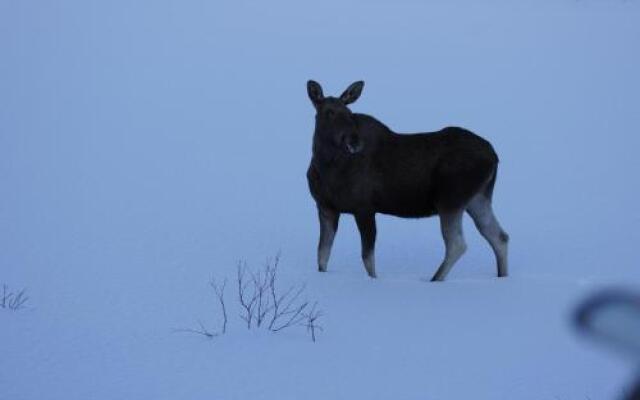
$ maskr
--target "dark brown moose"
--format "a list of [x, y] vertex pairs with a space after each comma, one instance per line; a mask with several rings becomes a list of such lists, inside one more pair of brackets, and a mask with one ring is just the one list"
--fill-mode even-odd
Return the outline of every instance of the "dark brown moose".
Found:
[[308, 95], [316, 110], [316, 117], [312, 158], [307, 174], [310, 191], [317, 204], [320, 227], [320, 237], [318, 247], [318, 271], [326, 271], [332, 245], [337, 229], [340, 214], [345, 213], [354, 215], [361, 237], [363, 263], [369, 276], [376, 277], [374, 250], [376, 235], [375, 214], [379, 213], [408, 218], [417, 218], [438, 215], [447, 252], [432, 281], [442, 281], [466, 249], [462, 228], [462, 219], [465, 211], [470, 215], [479, 231], [491, 246], [496, 256], [498, 277], [506, 277], [508, 268], [507, 253], [509, 236], [503, 231], [492, 210], [492, 196], [497, 174], [498, 158], [491, 144], [474, 133], [458, 127], [448, 127], [433, 133], [397, 134], [371, 116], [352, 112], [347, 106], [358, 99], [365, 83], [358, 81], [349, 86], [340, 97], [325, 97], [319, 83], [310, 80], [307, 84]]

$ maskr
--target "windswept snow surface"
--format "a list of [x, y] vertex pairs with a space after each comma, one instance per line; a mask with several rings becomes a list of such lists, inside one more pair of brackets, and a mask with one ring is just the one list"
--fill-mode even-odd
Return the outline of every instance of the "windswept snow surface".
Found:
[[[571, 1], [341, 2], [85, 1], [0, 1], [0, 284], [28, 288], [29, 308], [15, 312], [0, 308], [0, 400], [83, 399], [521, 399], [604, 400], [621, 396], [635, 364], [575, 334], [570, 324], [571, 310], [584, 296], [610, 284], [639, 288], [638, 225], [640, 118], [640, 4], [636, 1]], [[306, 96], [305, 83], [310, 77], [322, 83], [326, 94], [338, 95], [350, 82], [363, 78], [367, 84], [353, 111], [370, 113], [401, 133], [432, 130], [459, 124], [492, 141], [502, 159], [495, 194], [495, 211], [511, 237], [511, 278], [496, 280], [492, 253], [468, 219], [465, 223], [469, 250], [442, 284], [427, 283], [444, 253], [436, 219], [404, 220], [379, 216], [377, 255], [379, 280], [366, 279], [359, 257], [359, 239], [352, 217], [342, 218], [328, 274], [315, 273], [316, 215], [304, 178], [310, 154], [314, 112]], [[211, 340], [173, 330], [196, 327], [198, 319], [214, 330], [220, 315], [208, 282], [211, 276], [234, 278], [236, 260], [245, 259], [256, 268], [280, 250], [282, 284], [306, 283], [308, 298], [320, 301], [323, 330], [314, 344], [302, 327], [275, 334], [246, 330], [237, 316], [232, 280], [226, 292], [231, 311], [228, 334]]]

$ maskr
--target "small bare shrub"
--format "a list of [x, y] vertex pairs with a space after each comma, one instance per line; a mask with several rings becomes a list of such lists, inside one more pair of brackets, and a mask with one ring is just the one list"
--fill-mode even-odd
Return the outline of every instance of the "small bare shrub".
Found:
[[0, 308], [12, 310], [16, 311], [24, 308], [29, 298], [26, 293], [26, 289], [23, 289], [17, 292], [10, 291], [7, 285], [3, 283], [2, 294], [0, 297]]
[[[238, 316], [244, 323], [247, 329], [260, 328], [275, 332], [296, 326], [301, 326], [306, 328], [315, 343], [317, 331], [323, 331], [317, 320], [324, 315], [317, 307], [317, 302], [311, 303], [303, 298], [306, 287], [302, 284], [290, 286], [284, 290], [280, 290], [278, 283], [278, 270], [281, 256], [277, 255], [273, 260], [268, 260], [262, 269], [253, 270], [248, 267], [246, 262], [238, 262], [236, 276], [236, 287], [239, 312]], [[199, 334], [211, 338], [227, 332], [228, 315], [227, 306], [225, 299], [226, 277], [220, 285], [213, 277], [209, 283], [216, 296], [222, 315], [222, 329], [218, 332], [211, 332], [199, 320], [197, 329], [179, 329], [178, 332], [186, 332]]]

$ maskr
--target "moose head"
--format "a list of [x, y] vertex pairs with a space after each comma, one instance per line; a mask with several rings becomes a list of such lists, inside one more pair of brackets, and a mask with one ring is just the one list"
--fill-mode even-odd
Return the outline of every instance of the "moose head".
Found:
[[321, 85], [315, 81], [309, 80], [307, 84], [308, 95], [316, 110], [316, 132], [321, 140], [326, 143], [337, 149], [342, 149], [347, 152], [353, 154], [360, 152], [363, 147], [362, 139], [359, 135], [357, 124], [352, 112], [347, 106], [355, 101], [360, 97], [364, 85], [364, 81], [358, 81], [353, 83], [344, 91], [340, 97], [324, 97]]

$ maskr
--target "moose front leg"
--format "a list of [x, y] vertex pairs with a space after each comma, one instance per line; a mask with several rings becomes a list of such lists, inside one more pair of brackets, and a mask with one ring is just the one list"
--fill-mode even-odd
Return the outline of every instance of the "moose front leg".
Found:
[[326, 272], [329, 259], [333, 243], [337, 229], [339, 220], [339, 213], [329, 208], [318, 205], [318, 209], [320, 228], [320, 234], [317, 257], [318, 263], [318, 270], [321, 272]]
[[372, 214], [359, 214], [355, 215], [356, 222], [361, 235], [362, 253], [362, 257], [365, 268], [368, 274], [372, 278], [376, 278], [375, 265], [375, 253], [376, 227], [375, 214], [371, 213]]

